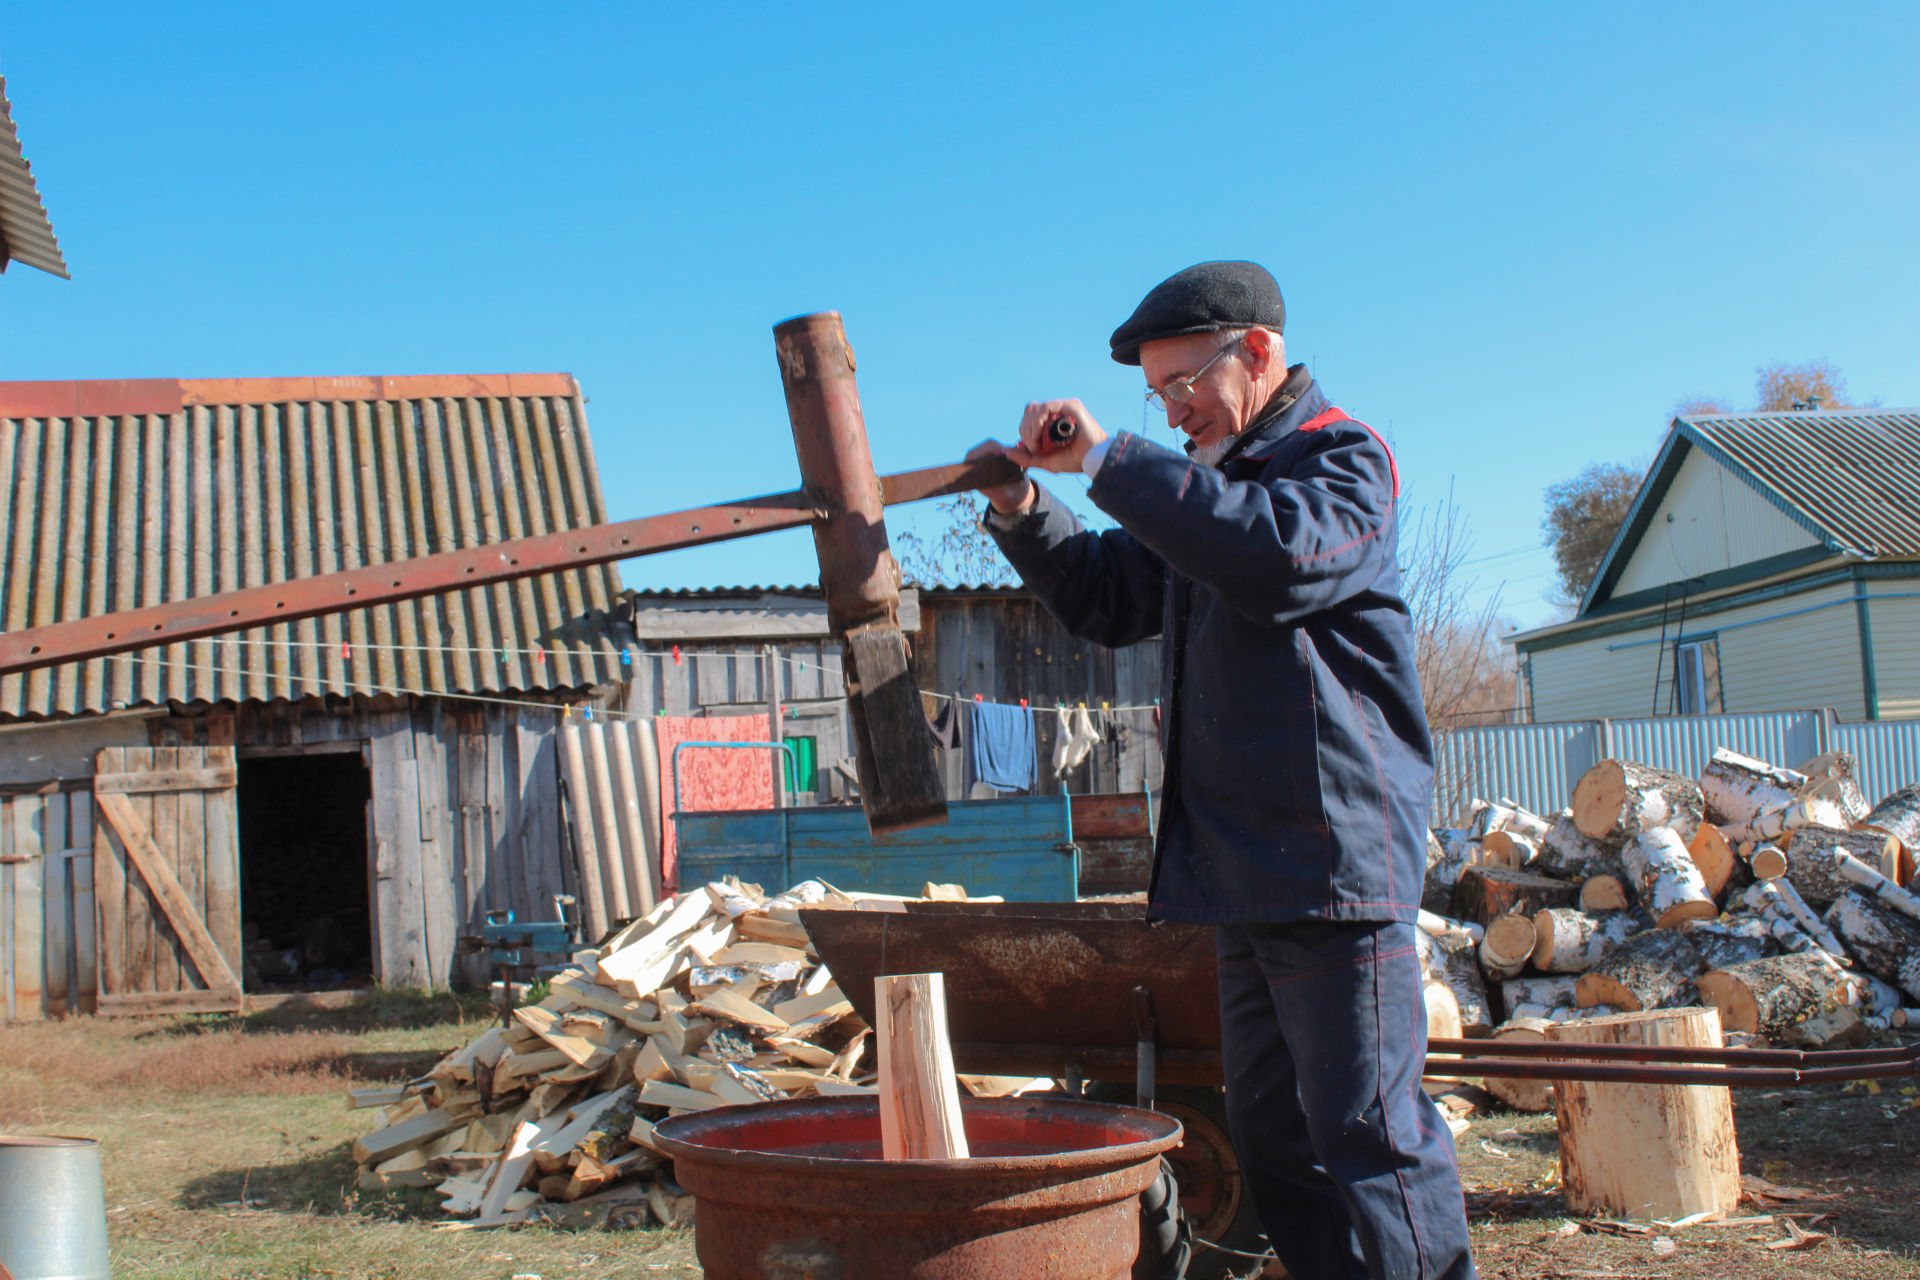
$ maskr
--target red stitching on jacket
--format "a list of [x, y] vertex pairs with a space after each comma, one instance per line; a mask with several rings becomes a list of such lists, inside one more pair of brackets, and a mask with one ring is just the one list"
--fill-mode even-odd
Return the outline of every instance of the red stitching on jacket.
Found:
[[1350, 421], [1368, 431], [1386, 452], [1393, 482], [1393, 495], [1397, 499], [1399, 488], [1397, 464], [1390, 448], [1381, 436], [1367, 423], [1354, 419], [1338, 406], [1329, 408], [1296, 429], [1303, 432], [1317, 431], [1337, 421]]

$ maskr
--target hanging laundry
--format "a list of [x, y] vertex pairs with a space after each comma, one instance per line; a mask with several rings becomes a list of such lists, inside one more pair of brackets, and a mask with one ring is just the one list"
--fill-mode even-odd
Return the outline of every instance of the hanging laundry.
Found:
[[[957, 700], [948, 700], [941, 702], [935, 699], [938, 710], [931, 713], [928, 721], [930, 733], [937, 745], [944, 749], [957, 749], [961, 746], [960, 717]], [[923, 693], [923, 699], [931, 698]]]
[[977, 701], [968, 705], [966, 772], [969, 783], [978, 781], [1003, 790], [1031, 790], [1035, 782], [1036, 766], [1036, 739], [1033, 714], [1030, 708]]
[[1063, 704], [1056, 708], [1055, 738], [1051, 764], [1056, 778], [1063, 776], [1069, 767], [1068, 755], [1072, 738], [1072, 724], [1071, 713]]
[[[774, 796], [771, 752], [765, 748], [732, 750], [697, 748], [680, 754], [680, 805], [688, 812], [772, 809]], [[661, 881], [669, 889], [677, 887], [677, 848], [674, 812], [673, 749], [684, 741], [770, 741], [770, 716], [761, 714], [725, 717], [674, 717], [657, 715], [653, 723], [658, 745], [659, 790], [661, 813]]]
[[1083, 763], [1099, 739], [1087, 708], [1082, 706], [1070, 711], [1062, 709], [1060, 715], [1062, 736], [1055, 746], [1055, 776], [1061, 776]]

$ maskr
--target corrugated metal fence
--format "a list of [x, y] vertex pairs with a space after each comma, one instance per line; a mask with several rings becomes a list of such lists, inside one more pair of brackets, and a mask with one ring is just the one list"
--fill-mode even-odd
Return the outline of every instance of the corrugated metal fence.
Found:
[[1508, 797], [1541, 814], [1551, 814], [1568, 804], [1577, 779], [1602, 758], [1630, 759], [1696, 778], [1716, 748], [1723, 747], [1791, 768], [1826, 751], [1847, 751], [1859, 762], [1861, 788], [1871, 802], [1920, 779], [1920, 719], [1841, 723], [1827, 709], [1743, 714], [1554, 722], [1467, 728], [1436, 734], [1437, 772], [1431, 822], [1442, 827], [1462, 818], [1471, 799]]

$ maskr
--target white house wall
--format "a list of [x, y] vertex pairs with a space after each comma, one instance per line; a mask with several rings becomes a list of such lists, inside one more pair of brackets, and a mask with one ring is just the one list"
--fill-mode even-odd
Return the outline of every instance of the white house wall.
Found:
[[1752, 488], [1698, 448], [1690, 450], [1611, 593], [1618, 596], [1755, 562], [1772, 556], [1819, 545], [1817, 539]]
[[[1875, 600], [1869, 606], [1879, 714], [1884, 719], [1920, 717], [1920, 598]], [[1869, 583], [1869, 595], [1905, 592], [1912, 584], [1895, 580]]]
[[[1866, 718], [1856, 619], [1850, 582], [1719, 613], [1689, 618], [1684, 632], [1691, 639], [1717, 634], [1724, 711], [1732, 713], [1830, 706], [1843, 721]], [[1643, 628], [1533, 652], [1530, 660], [1536, 721], [1632, 717], [1668, 713], [1670, 706], [1672, 621], [1663, 665], [1658, 616]], [[1880, 678], [1883, 690], [1891, 685], [1883, 658]], [[1890, 709], [1883, 694], [1882, 716], [1910, 714]], [[1920, 673], [1920, 644], [1910, 659]], [[1656, 707], [1655, 674], [1660, 678]], [[1875, 627], [1876, 653], [1881, 632]]]

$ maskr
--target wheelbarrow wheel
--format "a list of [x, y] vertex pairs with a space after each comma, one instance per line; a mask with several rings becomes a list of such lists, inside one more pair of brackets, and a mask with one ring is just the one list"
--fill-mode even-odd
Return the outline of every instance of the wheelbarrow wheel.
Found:
[[[1140, 1254], [1133, 1273], [1135, 1280], [1163, 1280], [1185, 1276], [1187, 1280], [1225, 1280], [1252, 1275], [1282, 1274], [1276, 1267], [1266, 1272], [1255, 1258], [1268, 1252], [1266, 1237], [1239, 1175], [1239, 1165], [1228, 1132], [1224, 1094], [1218, 1087], [1161, 1087], [1155, 1107], [1183, 1123], [1183, 1141], [1163, 1160], [1162, 1181], [1169, 1168], [1178, 1188], [1177, 1203], [1186, 1230], [1169, 1232], [1166, 1208], [1154, 1208], [1159, 1182], [1142, 1197], [1142, 1237]], [[1100, 1082], [1087, 1087], [1090, 1099], [1131, 1105], [1135, 1099], [1130, 1086]], [[1183, 1270], [1174, 1269], [1178, 1255], [1190, 1253]]]

